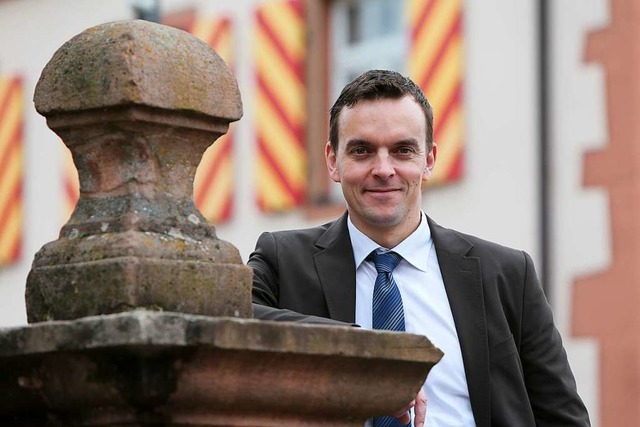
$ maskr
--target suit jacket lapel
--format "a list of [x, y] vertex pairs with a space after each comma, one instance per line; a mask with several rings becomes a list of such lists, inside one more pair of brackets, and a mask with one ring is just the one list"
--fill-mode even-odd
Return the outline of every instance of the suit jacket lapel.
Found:
[[481, 275], [478, 257], [471, 257], [467, 256], [473, 245], [457, 232], [442, 228], [429, 219], [429, 223], [439, 263], [460, 343], [472, 409], [476, 423], [478, 427], [490, 427], [490, 383], [487, 328]]
[[322, 285], [331, 319], [351, 323], [355, 323], [355, 266], [353, 260], [354, 256], [347, 225], [347, 214], [345, 213], [341, 218], [334, 222], [318, 240], [315, 245], [321, 250], [313, 256], [319, 279]]
[[[460, 343], [472, 409], [477, 427], [490, 427], [490, 384], [487, 329], [479, 258], [467, 256], [473, 245], [455, 231], [445, 229], [428, 219], [439, 263]], [[350, 323], [355, 323], [355, 266], [353, 262], [353, 251], [346, 222], [348, 218], [346, 214], [332, 224], [316, 243], [320, 251], [314, 255], [315, 266], [324, 291], [330, 318]]]

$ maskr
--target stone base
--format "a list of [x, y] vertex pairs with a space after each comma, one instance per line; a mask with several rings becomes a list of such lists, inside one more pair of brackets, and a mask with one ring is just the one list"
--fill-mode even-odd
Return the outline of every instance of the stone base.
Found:
[[131, 256], [53, 266], [34, 267], [28, 275], [26, 290], [27, 314], [29, 323], [51, 320], [67, 320], [90, 316], [128, 311], [137, 307], [155, 310], [182, 312], [197, 314], [248, 318], [252, 317], [251, 292], [251, 269], [241, 264], [219, 264], [202, 261], [173, 260], [135, 257]]
[[145, 311], [141, 310], [69, 321], [46, 322], [23, 327], [0, 330], [0, 421], [6, 427], [21, 426], [362, 426], [366, 419], [376, 415], [395, 412], [414, 397], [432, 367], [443, 354], [423, 336], [341, 327], [305, 325]]

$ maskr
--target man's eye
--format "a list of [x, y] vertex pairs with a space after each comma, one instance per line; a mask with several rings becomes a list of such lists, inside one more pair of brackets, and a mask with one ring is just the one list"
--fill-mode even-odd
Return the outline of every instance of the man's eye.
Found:
[[367, 151], [365, 147], [357, 147], [352, 150], [352, 154], [359, 155], [363, 155], [367, 153]]
[[413, 148], [409, 147], [401, 147], [397, 150], [399, 154], [407, 155], [409, 154], [413, 154], [414, 152]]

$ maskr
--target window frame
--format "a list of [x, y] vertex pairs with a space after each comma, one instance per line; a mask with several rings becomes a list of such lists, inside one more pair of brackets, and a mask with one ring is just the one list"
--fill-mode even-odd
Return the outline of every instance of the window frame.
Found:
[[[341, 69], [342, 77], [335, 78], [336, 67], [342, 62], [339, 55], [345, 55], [344, 50], [359, 51], [361, 55], [366, 55], [370, 58], [360, 70], [375, 68], [389, 68], [388, 62], [380, 61], [380, 42], [386, 51], [395, 52], [395, 56], [402, 64], [400, 71], [406, 74], [406, 57], [409, 47], [409, 36], [406, 30], [406, 24], [403, 20], [397, 34], [359, 43], [360, 46], [341, 49], [340, 54], [336, 54], [335, 48], [336, 44], [345, 42], [348, 37], [347, 26], [334, 24], [346, 19], [346, 7], [350, 2], [362, 0], [333, 0], [311, 1], [307, 0], [305, 5], [307, 25], [307, 49], [306, 66], [307, 96], [307, 120], [305, 142], [307, 148], [308, 176], [307, 201], [304, 207], [307, 217], [313, 218], [327, 216], [334, 216], [345, 209], [345, 203], [337, 186], [333, 185], [327, 173], [324, 150], [329, 135], [329, 108], [346, 83], [351, 80], [348, 75], [349, 66]], [[401, 42], [404, 48], [399, 51], [397, 47]], [[332, 31], [333, 26], [340, 29]]]

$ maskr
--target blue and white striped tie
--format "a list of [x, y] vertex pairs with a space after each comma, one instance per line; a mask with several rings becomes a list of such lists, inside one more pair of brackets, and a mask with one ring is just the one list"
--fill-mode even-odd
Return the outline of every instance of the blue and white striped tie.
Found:
[[[402, 259], [400, 255], [391, 251], [380, 253], [373, 251], [367, 259], [373, 261], [378, 274], [375, 282], [373, 294], [373, 300], [372, 321], [373, 329], [380, 329], [394, 331], [405, 331], [405, 324], [402, 298], [394, 279], [392, 273]], [[396, 418], [387, 416], [373, 418], [373, 427], [399, 427], [403, 425]]]

